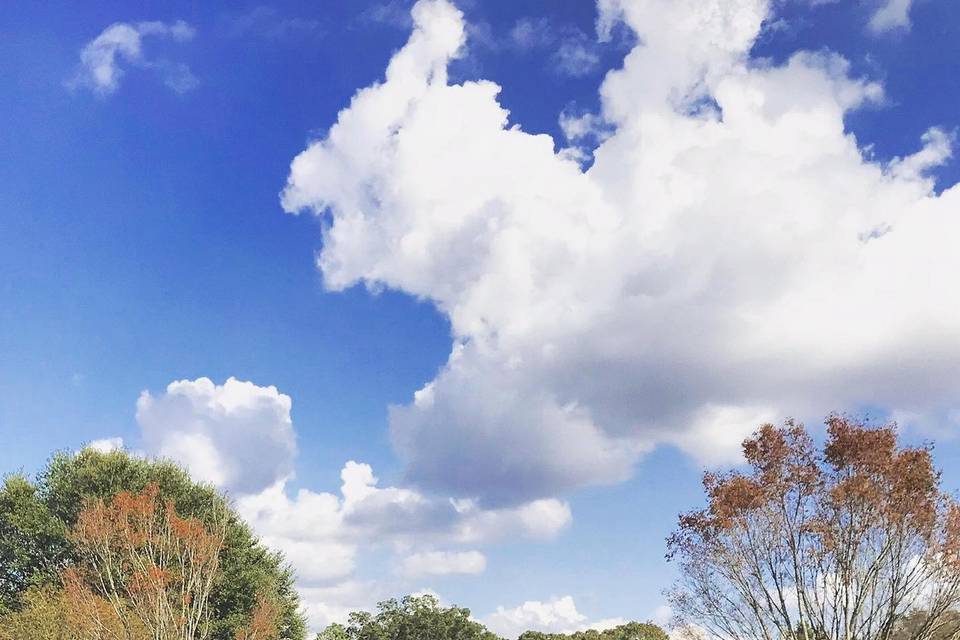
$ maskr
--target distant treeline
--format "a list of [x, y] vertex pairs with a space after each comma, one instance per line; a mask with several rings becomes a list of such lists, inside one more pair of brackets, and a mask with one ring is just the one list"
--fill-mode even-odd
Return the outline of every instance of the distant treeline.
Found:
[[[436, 598], [430, 595], [408, 596], [400, 600], [389, 600], [380, 603], [375, 614], [368, 612], [353, 612], [347, 625], [332, 624], [317, 636], [317, 640], [501, 640], [498, 636], [476, 621], [471, 619], [469, 609], [454, 606], [442, 608]], [[668, 640], [667, 634], [656, 624], [632, 622], [602, 631], [588, 630], [565, 634], [551, 634], [528, 630], [519, 636], [519, 640]]]

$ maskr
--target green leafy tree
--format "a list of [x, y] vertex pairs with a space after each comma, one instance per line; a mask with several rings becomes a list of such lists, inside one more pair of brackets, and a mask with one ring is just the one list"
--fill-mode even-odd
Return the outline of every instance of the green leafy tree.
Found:
[[321, 632], [316, 635], [316, 640], [350, 640], [351, 636], [347, 629], [344, 625], [337, 623], [333, 623], [327, 627]]
[[470, 619], [470, 609], [455, 607], [443, 608], [432, 595], [407, 596], [399, 600], [391, 599], [378, 603], [378, 613], [356, 612], [350, 614], [348, 626], [333, 624], [318, 635], [316, 640], [499, 640], [497, 636], [485, 628], [482, 624]]
[[215, 640], [233, 640], [236, 631], [245, 625], [257, 605], [258, 594], [270, 594], [277, 607], [281, 640], [303, 640], [306, 629], [291, 572], [280, 554], [265, 549], [249, 528], [230, 508], [226, 499], [212, 487], [194, 482], [185, 471], [173, 463], [140, 459], [121, 451], [106, 453], [86, 449], [76, 454], [56, 453], [33, 483], [23, 476], [9, 476], [0, 490], [0, 612], [23, 609], [23, 596], [28, 588], [56, 585], [63, 568], [74, 560], [74, 551], [67, 537], [85, 503], [91, 499], [108, 499], [122, 491], [141, 492], [150, 484], [156, 484], [163, 499], [173, 499], [180, 514], [210, 523], [226, 514], [226, 533], [220, 559], [221, 573], [210, 599], [213, 622], [210, 637]]
[[66, 528], [61, 521], [51, 515], [45, 504], [38, 499], [36, 487], [20, 474], [6, 478], [0, 491], [0, 615], [16, 609], [22, 595], [29, 587], [40, 585], [46, 576], [55, 575], [69, 557], [69, 546], [66, 540]]

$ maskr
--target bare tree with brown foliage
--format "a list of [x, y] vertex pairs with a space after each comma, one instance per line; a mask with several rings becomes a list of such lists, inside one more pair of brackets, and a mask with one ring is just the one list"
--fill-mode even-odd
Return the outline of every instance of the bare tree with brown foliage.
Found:
[[[898, 447], [895, 425], [873, 427], [838, 415], [827, 418], [827, 442], [819, 452], [805, 427], [790, 421], [780, 428], [766, 424], [742, 445], [749, 470], [704, 474], [707, 508], [680, 515], [678, 530], [668, 540], [668, 557], [679, 564], [680, 579], [668, 594], [679, 625], [727, 640], [884, 640], [957, 639], [960, 635], [952, 612], [960, 602], [960, 508], [940, 490], [940, 476], [933, 466], [930, 447]], [[900, 622], [909, 614], [913, 620], [906, 635]]]
[[219, 556], [224, 540], [224, 520], [210, 526], [195, 518], [180, 518], [171, 500], [161, 501], [157, 485], [150, 485], [141, 493], [120, 492], [108, 502], [94, 500], [81, 512], [71, 537], [80, 556], [80, 563], [64, 572], [64, 583], [69, 612], [79, 630], [85, 630], [85, 637], [108, 640], [202, 640], [207, 637], [209, 614], [208, 599], [219, 572]]
[[270, 599], [260, 596], [250, 618], [249, 622], [245, 627], [238, 629], [235, 635], [235, 640], [277, 640], [279, 612], [275, 602]]

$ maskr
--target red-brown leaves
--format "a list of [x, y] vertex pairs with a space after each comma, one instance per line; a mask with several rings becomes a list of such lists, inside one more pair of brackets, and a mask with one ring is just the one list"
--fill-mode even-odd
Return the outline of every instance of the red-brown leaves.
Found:
[[237, 630], [235, 634], [235, 640], [276, 640], [278, 632], [279, 609], [274, 601], [259, 595], [248, 625]]
[[719, 528], [727, 528], [733, 525], [734, 521], [745, 514], [762, 506], [768, 497], [768, 492], [763, 484], [752, 478], [735, 474], [725, 477], [714, 476], [709, 474], [705, 478], [704, 482], [710, 501], [710, 514]]
[[89, 618], [100, 619], [107, 605], [127, 629], [137, 625], [150, 631], [151, 637], [159, 639], [199, 639], [205, 637], [209, 614], [207, 600], [219, 570], [219, 555], [224, 535], [223, 523], [212, 527], [197, 519], [179, 517], [172, 501], [160, 499], [158, 486], [150, 485], [141, 493], [120, 492], [108, 502], [101, 500], [91, 501], [80, 514], [71, 536], [82, 562], [64, 575], [66, 592], [78, 611], [86, 611]]
[[65, 570], [63, 576], [63, 600], [66, 609], [64, 613], [70, 630], [78, 638], [85, 640], [131, 640], [135, 638], [146, 638], [147, 634], [141, 625], [124, 621], [124, 608], [118, 608], [108, 599], [97, 595], [86, 582], [76, 568], [72, 567]]
[[830, 466], [834, 479], [830, 490], [828, 508], [834, 512], [863, 513], [861, 526], [906, 526], [917, 535], [928, 537], [933, 536], [940, 502], [939, 475], [933, 467], [931, 452], [928, 448], [897, 448], [896, 429], [894, 425], [872, 428], [839, 416], [832, 416], [827, 421], [829, 439], [824, 449], [824, 459]]
[[896, 430], [894, 425], [872, 428], [843, 416], [831, 415], [826, 420], [828, 441], [824, 448], [824, 460], [838, 472], [847, 469], [855, 471], [872, 472], [879, 472], [889, 465], [896, 454]]
[[794, 494], [797, 499], [811, 495], [819, 489], [823, 481], [823, 476], [812, 440], [802, 425], [789, 421], [780, 429], [768, 423], [760, 427], [754, 435], [743, 443], [744, 456], [751, 468], [750, 473], [732, 472], [724, 474], [704, 473], [703, 485], [709, 505], [705, 511], [682, 514], [680, 520], [680, 529], [704, 538], [719, 530], [728, 529], [736, 524], [738, 520], [771, 503], [778, 504], [784, 501], [788, 494]]
[[668, 539], [668, 557], [680, 563], [681, 586], [671, 592], [671, 601], [680, 617], [728, 638], [795, 637], [799, 627], [811, 638], [834, 637], [883, 640], [898, 618], [917, 606], [928, 607], [933, 618], [960, 604], [960, 508], [940, 491], [940, 474], [934, 469], [930, 447], [899, 448], [895, 425], [872, 426], [835, 414], [827, 418], [827, 439], [820, 454], [803, 426], [789, 421], [783, 426], [763, 425], [742, 445], [748, 469], [705, 474], [706, 509], [681, 514], [677, 531]]

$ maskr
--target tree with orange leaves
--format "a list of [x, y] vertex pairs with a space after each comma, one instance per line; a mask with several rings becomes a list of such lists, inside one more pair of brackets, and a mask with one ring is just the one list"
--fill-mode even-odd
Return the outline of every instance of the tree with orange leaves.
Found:
[[235, 635], [235, 640], [276, 640], [278, 636], [278, 630], [279, 611], [275, 602], [260, 595], [258, 599], [250, 618], [249, 622], [245, 627], [238, 629]]
[[180, 518], [171, 500], [161, 501], [157, 485], [150, 485], [141, 493], [118, 492], [109, 502], [98, 500], [89, 502], [80, 514], [71, 536], [80, 562], [64, 571], [64, 584], [69, 616], [83, 638], [101, 640], [202, 640], [207, 637], [209, 618], [208, 599], [219, 572], [219, 556], [224, 540], [223, 519], [219, 525], [208, 526], [196, 518]]
[[[707, 508], [682, 514], [676, 531], [668, 540], [668, 558], [678, 562], [680, 578], [668, 595], [678, 624], [684, 629], [728, 640], [920, 640], [960, 637], [955, 609], [960, 603], [960, 507], [942, 492], [929, 447], [898, 447], [895, 425], [875, 427], [835, 414], [827, 419], [827, 441], [820, 452], [804, 427], [789, 420], [783, 427], [764, 425], [743, 444], [748, 470], [704, 474]], [[901, 624], [909, 615], [911, 623], [908, 627]]]

